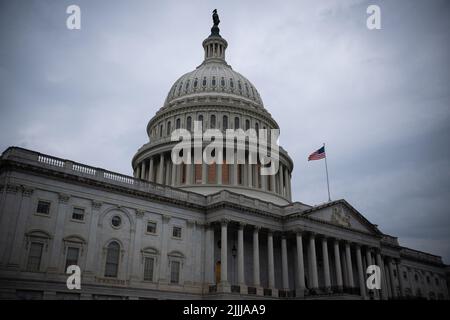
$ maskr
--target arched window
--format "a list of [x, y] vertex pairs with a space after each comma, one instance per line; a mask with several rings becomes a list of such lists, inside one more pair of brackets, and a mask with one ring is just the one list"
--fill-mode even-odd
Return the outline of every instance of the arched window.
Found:
[[181, 122], [179, 117], [176, 121], [176, 129], [180, 129], [181, 123]]
[[166, 131], [167, 136], [169, 136], [171, 133], [171, 121], [168, 121]]
[[160, 128], [160, 137], [162, 137], [163, 133], [163, 126], [161, 123]]
[[234, 127], [235, 131], [237, 128], [238, 130], [240, 125], [239, 121], [239, 117], [235, 117], [234, 122]]
[[230, 86], [232, 92], [234, 88], [234, 83], [232, 78], [230, 78]]
[[245, 122], [245, 130], [251, 129], [250, 128], [250, 121], [247, 119]]
[[118, 276], [118, 272], [120, 253], [120, 246], [115, 240], [108, 245], [107, 250], [106, 260], [105, 271], [105, 277], [114, 277], [114, 278]]
[[214, 75], [212, 78], [212, 86], [215, 87], [216, 85], [216, 79]]
[[223, 76], [221, 79], [221, 86], [224, 87], [225, 85], [225, 80]]
[[187, 118], [186, 129], [189, 131], [191, 131], [192, 125], [192, 119], [189, 115]]
[[205, 87], [207, 83], [206, 76], [205, 78], [204, 76], [202, 85]]
[[203, 129], [203, 115], [199, 115], [198, 117], [198, 121], [200, 121]]
[[255, 123], [255, 127], [256, 135], [259, 136], [259, 124], [257, 123]]
[[210, 126], [211, 128], [215, 128], [216, 126], [216, 117], [215, 115], [211, 115], [210, 122]]
[[196, 77], [193, 84], [194, 88], [194, 91], [197, 87], [198, 83], [198, 79]]
[[229, 129], [228, 128], [228, 118], [225, 114], [223, 117], [223, 130]]

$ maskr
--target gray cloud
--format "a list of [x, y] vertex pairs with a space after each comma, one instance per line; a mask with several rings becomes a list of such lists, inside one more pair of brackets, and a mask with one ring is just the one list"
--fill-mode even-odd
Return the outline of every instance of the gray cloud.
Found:
[[[0, 95], [1, 150], [11, 145], [17, 145], [131, 175], [131, 158], [138, 147], [147, 141], [145, 130], [147, 122], [161, 106], [170, 87], [177, 78], [202, 63], [201, 41], [209, 34], [211, 10], [217, 7], [221, 16], [221, 33], [228, 40], [227, 61], [237, 70], [249, 78], [259, 90], [267, 107], [281, 127], [281, 143], [294, 159], [295, 167], [293, 185], [295, 200], [315, 204], [327, 200], [323, 162], [306, 162], [306, 156], [326, 141], [333, 198], [345, 198], [386, 233], [399, 237], [401, 244], [441, 255], [450, 262], [450, 220], [448, 212], [450, 205], [449, 105], [450, 99], [450, 21], [447, 16], [450, 8], [448, 1], [225, 1], [85, 1], [2, 1], [0, 11]], [[65, 28], [66, 6], [75, 3], [81, 6], [82, 12], [82, 31], [70, 31]], [[365, 27], [366, 7], [374, 2], [382, 9], [382, 30], [370, 31]]]

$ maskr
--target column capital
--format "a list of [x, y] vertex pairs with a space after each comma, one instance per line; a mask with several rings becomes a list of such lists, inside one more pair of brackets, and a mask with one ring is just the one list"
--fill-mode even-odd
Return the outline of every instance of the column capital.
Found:
[[22, 188], [22, 192], [24, 197], [30, 197], [34, 191], [34, 188], [23, 186]]
[[257, 225], [253, 225], [253, 232], [258, 232], [263, 228], [261, 226]]
[[230, 220], [228, 219], [224, 219], [226, 218], [220, 220], [221, 227], [222, 226], [227, 226], [229, 224]]
[[139, 218], [143, 218], [144, 214], [145, 214], [145, 210], [137, 209], [134, 211], [136, 212], [136, 216]]
[[102, 202], [94, 200], [91, 201], [92, 205], [92, 208], [95, 210], [99, 210], [101, 208], [102, 204]]
[[243, 222], [239, 222], [241, 221], [237, 222], [238, 226], [239, 231], [240, 230], [243, 230], [247, 224]]
[[71, 196], [66, 194], [60, 193], [59, 192], [58, 197], [59, 203], [63, 204], [67, 204], [68, 200], [69, 202], [70, 197]]
[[317, 234], [316, 232], [310, 232], [312, 231], [308, 232], [310, 238], [314, 238], [318, 235]]
[[193, 226], [196, 222], [195, 220], [189, 219], [187, 220], [186, 221], [186, 225], [189, 227], [193, 227]]
[[15, 184], [9, 183], [7, 183], [6, 186], [6, 193], [11, 194], [15, 194], [20, 191], [20, 186]]

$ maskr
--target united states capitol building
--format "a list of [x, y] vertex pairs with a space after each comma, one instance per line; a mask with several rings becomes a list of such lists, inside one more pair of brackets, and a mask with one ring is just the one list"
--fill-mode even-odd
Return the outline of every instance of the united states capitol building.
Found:
[[[174, 164], [170, 154], [176, 142], [171, 139], [172, 130], [181, 129], [192, 131], [195, 121], [200, 121], [205, 129], [279, 129], [278, 124], [265, 107], [258, 91], [250, 81], [226, 63], [227, 41], [220, 35], [216, 13], [211, 34], [203, 41], [204, 59], [200, 65], [174, 82], [163, 105], [147, 125], [148, 140], [132, 158], [133, 177], [13, 146], [3, 152], [0, 162], [0, 298], [5, 299], [445, 299], [449, 297], [445, 274], [446, 267], [441, 257], [400, 246], [397, 238], [386, 234], [344, 199], [317, 205], [305, 204], [292, 199], [291, 180], [294, 164], [287, 151], [279, 146], [279, 169], [275, 175], [261, 175], [261, 162], [238, 164], [227, 158], [220, 164], [192, 163]], [[68, 290], [66, 268], [70, 265], [78, 265], [81, 270], [81, 289]], [[381, 273], [381, 289], [368, 289], [366, 268], [377, 264]]]

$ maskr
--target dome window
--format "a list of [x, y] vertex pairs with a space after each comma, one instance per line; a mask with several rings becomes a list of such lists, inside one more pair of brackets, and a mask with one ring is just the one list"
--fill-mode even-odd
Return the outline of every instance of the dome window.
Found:
[[187, 123], [186, 125], [186, 129], [189, 131], [191, 131], [192, 125], [192, 119], [189, 115], [187, 118], [186, 124]]
[[189, 89], [190, 81], [189, 79], [188, 79], [185, 86], [185, 93], [187, 93]]
[[257, 123], [255, 123], [255, 127], [256, 135], [259, 136], [259, 124]]
[[216, 79], [214, 75], [212, 78], [212, 86], [215, 87], [216, 85]]
[[176, 129], [180, 129], [181, 123], [181, 121], [179, 117], [176, 121]]
[[247, 96], [249, 96], [249, 89], [247, 83], [245, 83], [245, 87]]
[[163, 126], [161, 123], [160, 128], [160, 137], [162, 137], [163, 133]]
[[203, 79], [203, 86], [204, 88], [207, 84], [207, 81], [205, 76]]
[[245, 130], [249, 130], [250, 128], [250, 121], [247, 119], [245, 122]]
[[216, 126], [216, 117], [215, 115], [211, 115], [210, 122], [210, 127], [214, 129]]
[[242, 87], [241, 82], [242, 81], [238, 80], [238, 88], [241, 93], [242, 93]]
[[193, 84], [194, 88], [194, 91], [197, 87], [198, 83], [198, 79], [196, 77]]
[[224, 115], [223, 118], [223, 130], [229, 129], [228, 128], [228, 116]]
[[225, 80], [223, 76], [221, 79], [221, 86], [224, 87], [225, 85]]
[[235, 131], [237, 128], [238, 130], [240, 125], [240, 121], [239, 117], [235, 117], [234, 122], [234, 127]]
[[168, 121], [166, 131], [167, 136], [169, 136], [171, 133], [171, 121]]
[[234, 83], [232, 78], [230, 78], [230, 86], [232, 92], [234, 88]]

